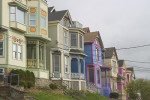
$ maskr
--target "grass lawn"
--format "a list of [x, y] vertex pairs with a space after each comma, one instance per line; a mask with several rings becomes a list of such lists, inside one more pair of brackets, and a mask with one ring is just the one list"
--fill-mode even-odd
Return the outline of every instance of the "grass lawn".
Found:
[[[56, 94], [49, 92], [42, 91], [38, 94], [29, 94], [28, 96], [36, 98], [38, 100], [74, 100], [76, 99], [69, 97], [71, 96], [60, 94]], [[109, 99], [104, 97], [97, 94], [88, 93], [87, 95], [86, 93], [86, 98], [80, 98], [80, 100], [109, 100]]]

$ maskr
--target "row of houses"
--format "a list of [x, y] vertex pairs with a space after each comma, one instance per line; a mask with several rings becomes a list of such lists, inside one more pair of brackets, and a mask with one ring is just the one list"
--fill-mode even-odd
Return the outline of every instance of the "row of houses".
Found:
[[18, 69], [29, 70], [34, 72], [36, 78], [40, 80], [42, 85], [44, 84], [44, 80], [48, 80], [53, 81], [66, 86], [70, 89], [77, 90], [85, 90], [89, 89], [91, 90], [95, 90], [103, 96], [108, 97], [111, 92], [118, 92], [121, 96], [120, 95], [121, 100], [126, 100], [127, 96], [125, 92], [125, 87], [127, 83], [132, 81], [134, 73], [133, 68], [126, 68], [125, 60], [119, 60], [117, 54], [115, 47], [108, 48], [104, 48], [103, 42], [99, 31], [91, 32], [89, 27], [83, 28], [83, 25], [77, 21], [73, 21], [70, 14], [68, 10], [57, 11], [54, 7], [48, 7], [47, 0], [1, 0], [0, 3], [0, 64], [0, 68], [1, 80], [6, 74], [7, 76], [12, 69]]

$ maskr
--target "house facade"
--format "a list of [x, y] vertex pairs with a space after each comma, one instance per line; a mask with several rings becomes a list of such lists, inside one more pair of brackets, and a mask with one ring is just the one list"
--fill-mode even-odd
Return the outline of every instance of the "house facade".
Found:
[[40, 78], [49, 79], [49, 72], [46, 68], [46, 44], [51, 40], [48, 36], [48, 29], [47, 25], [48, 19], [48, 5], [46, 0], [1, 0], [0, 3], [0, 31], [0, 66], [1, 74], [5, 74], [6, 75], [13, 69], [18, 69], [29, 70], [34, 72], [36, 78]]
[[126, 100], [126, 94], [125, 87], [127, 83], [126, 70], [126, 65], [124, 60], [118, 60], [118, 79], [117, 83], [118, 93], [120, 94], [120, 98], [118, 99], [122, 100]]
[[70, 56], [71, 60], [70, 58], [71, 62], [71, 88], [74, 90], [85, 90], [86, 88], [85, 72], [85, 57], [87, 56], [84, 52], [84, 36], [85, 32], [83, 31], [82, 24], [77, 21], [73, 21], [73, 23], [69, 29], [70, 39]]
[[117, 86], [117, 82], [118, 70], [118, 58], [115, 47], [111, 47], [113, 48], [105, 48], [105, 57], [103, 58], [103, 62], [104, 61], [106, 66], [110, 66], [112, 68], [110, 72], [110, 79], [111, 83], [110, 84], [112, 93], [113, 92], [118, 92]]
[[[94, 32], [89, 32], [89, 29], [84, 29], [86, 33], [85, 32], [84, 39], [85, 39], [84, 42], [84, 49], [85, 47], [84, 51], [86, 52], [87, 56], [85, 61], [86, 67], [86, 76], [87, 84], [87, 88], [93, 89], [97, 89], [97, 92], [102, 94], [104, 96], [109, 97], [110, 91], [110, 84], [109, 75], [107, 74], [107, 70], [111, 69], [110, 68], [105, 66], [103, 66], [102, 59], [103, 53], [103, 49], [104, 49], [102, 40], [100, 36], [100, 33], [98, 31]], [[104, 75], [108, 75], [108, 79], [107, 77], [104, 78], [106, 78], [104, 82], [102, 82], [102, 76], [101, 78], [102, 72], [104, 72]]]

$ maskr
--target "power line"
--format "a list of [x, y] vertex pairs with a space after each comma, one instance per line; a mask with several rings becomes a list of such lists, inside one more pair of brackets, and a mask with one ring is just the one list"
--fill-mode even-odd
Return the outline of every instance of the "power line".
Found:
[[141, 61], [137, 61], [127, 60], [123, 60], [129, 62], [141, 63], [146, 63], [150, 64], [150, 62]]
[[135, 46], [126, 48], [120, 48], [115, 50], [122, 50], [129, 49], [138, 48], [150, 46], [150, 44], [146, 44], [148, 45]]

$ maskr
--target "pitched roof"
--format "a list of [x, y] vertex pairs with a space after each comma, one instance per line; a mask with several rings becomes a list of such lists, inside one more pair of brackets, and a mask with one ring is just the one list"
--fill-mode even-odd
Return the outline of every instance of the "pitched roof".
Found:
[[49, 11], [52, 9], [47, 9], [49, 10], [48, 13], [48, 21], [52, 21], [59, 20], [59, 21], [64, 17], [68, 10], [57, 11], [53, 12]]
[[90, 31], [89, 27], [85, 27], [84, 29], [83, 27], [83, 31], [85, 31], [85, 33], [89, 33]]
[[124, 66], [123, 65], [124, 60], [119, 60], [118, 62], [118, 66], [120, 67]]
[[99, 32], [97, 30], [96, 32], [92, 32], [86, 33], [84, 35], [84, 42], [94, 42], [96, 38], [99, 34]]
[[48, 12], [52, 12], [56, 10], [55, 9], [54, 7], [48, 7]]
[[112, 58], [113, 54], [114, 51], [116, 54], [117, 60], [118, 58], [117, 53], [115, 47], [111, 47], [109, 48], [105, 48], [105, 58]]
[[134, 70], [134, 68], [133, 67], [129, 67], [129, 68], [126, 69], [133, 72]]

